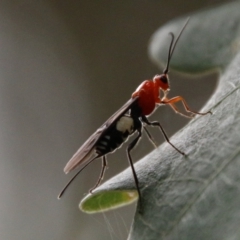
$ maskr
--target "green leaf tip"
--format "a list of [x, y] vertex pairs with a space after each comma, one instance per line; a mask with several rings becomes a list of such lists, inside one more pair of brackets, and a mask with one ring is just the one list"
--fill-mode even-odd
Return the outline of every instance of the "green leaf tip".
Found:
[[93, 213], [108, 211], [116, 208], [124, 206], [130, 204], [135, 201], [138, 197], [138, 195], [136, 191], [120, 191], [114, 190], [116, 191], [105, 191], [95, 194], [89, 194], [80, 202], [79, 207], [82, 211], [90, 214]]

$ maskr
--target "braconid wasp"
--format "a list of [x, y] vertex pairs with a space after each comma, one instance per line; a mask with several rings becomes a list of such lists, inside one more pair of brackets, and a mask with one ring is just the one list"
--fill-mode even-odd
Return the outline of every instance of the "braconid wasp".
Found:
[[[170, 89], [168, 73], [170, 61], [177, 43], [189, 20], [189, 18], [184, 25], [175, 41], [174, 33], [170, 32], [171, 39], [166, 67], [161, 75], [157, 75], [151, 80], [145, 80], [136, 90], [128, 101], [115, 113], [94, 133], [88, 139], [73, 156], [65, 166], [64, 171], [66, 174], [78, 167], [80, 167], [79, 171], [77, 172], [64, 188], [59, 195], [58, 198], [60, 198], [71, 183], [83, 169], [84, 169], [97, 158], [102, 158], [102, 167], [100, 175], [94, 187], [90, 189], [90, 194], [99, 185], [104, 175], [106, 169], [107, 163], [106, 155], [115, 151], [128, 139], [128, 137], [135, 133], [137, 134], [136, 138], [127, 146], [127, 156], [133, 175], [137, 191], [140, 199], [141, 197], [138, 178], [134, 167], [130, 152], [136, 145], [141, 138], [143, 129], [144, 129], [149, 139], [156, 148], [156, 145], [146, 126], [151, 126], [158, 127], [163, 134], [167, 142], [177, 151], [181, 154], [186, 155], [171, 143], [161, 124], [157, 121], [150, 122], [148, 118], [159, 105], [169, 105], [175, 112], [188, 117], [188, 115], [182, 114], [174, 104], [181, 101], [186, 111], [193, 114], [205, 115], [212, 112], [210, 111], [203, 113], [192, 111], [188, 106], [185, 100], [180, 95], [169, 99], [167, 95]], [[163, 96], [161, 99], [160, 94], [162, 90]]]

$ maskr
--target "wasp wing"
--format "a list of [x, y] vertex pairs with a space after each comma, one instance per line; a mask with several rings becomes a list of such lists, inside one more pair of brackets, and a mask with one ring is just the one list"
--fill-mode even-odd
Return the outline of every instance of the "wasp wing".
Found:
[[104, 134], [106, 130], [110, 127], [122, 116], [135, 104], [136, 104], [138, 97], [134, 97], [136, 98], [132, 98], [128, 101], [116, 112], [94, 133], [90, 136], [86, 142], [82, 145], [69, 161], [66, 165], [63, 172], [67, 173], [79, 166], [84, 164], [84, 165], [88, 164], [93, 158], [101, 157], [99, 156], [95, 153], [95, 149], [94, 148], [96, 143], [99, 139]]

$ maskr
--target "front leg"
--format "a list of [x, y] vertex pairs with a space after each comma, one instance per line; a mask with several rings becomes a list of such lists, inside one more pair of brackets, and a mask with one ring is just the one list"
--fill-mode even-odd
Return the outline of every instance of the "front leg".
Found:
[[[176, 105], [172, 103], [168, 103], [171, 108], [175, 111], [175, 113], [179, 114], [184, 117], [192, 119], [190, 118], [193, 118], [196, 114], [191, 113], [193, 114], [189, 115], [188, 115], [184, 113], [183, 113], [178, 109]], [[166, 104], [164, 101], [163, 104]]]
[[191, 110], [190, 109], [184, 98], [180, 96], [177, 96], [170, 99], [167, 99], [166, 97], [161, 100], [161, 103], [164, 104], [168, 104], [178, 113], [183, 114], [178, 111], [178, 110], [174, 105], [174, 103], [178, 103], [177, 102], [181, 101], [186, 111], [191, 113], [201, 115], [205, 115], [209, 113], [212, 114], [211, 110], [204, 113], [202, 113]]

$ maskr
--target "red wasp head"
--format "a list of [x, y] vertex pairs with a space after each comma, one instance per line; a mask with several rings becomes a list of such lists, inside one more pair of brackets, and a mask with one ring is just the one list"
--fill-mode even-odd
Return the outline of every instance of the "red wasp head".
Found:
[[170, 90], [169, 79], [168, 74], [162, 74], [160, 75], [155, 75], [153, 79], [154, 85], [156, 88], [160, 90], [160, 89], [164, 91], [162, 92], [166, 92]]

